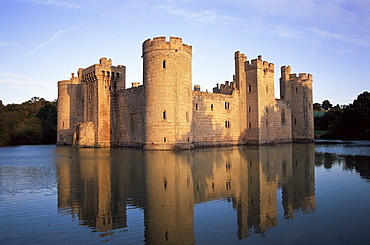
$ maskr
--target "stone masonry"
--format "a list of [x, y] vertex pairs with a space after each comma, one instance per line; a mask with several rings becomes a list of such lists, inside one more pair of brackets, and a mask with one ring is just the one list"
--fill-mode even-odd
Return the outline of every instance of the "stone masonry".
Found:
[[100, 59], [100, 62], [85, 69], [79, 68], [77, 77], [72, 73], [71, 79], [58, 82], [58, 145], [70, 145], [78, 147], [137, 147], [154, 150], [187, 149], [206, 146], [283, 143], [299, 141], [313, 141], [312, 75], [303, 73], [291, 74], [290, 66], [281, 67], [280, 90], [280, 99], [274, 99], [274, 64], [262, 60], [262, 56], [249, 61], [246, 56], [238, 51], [235, 54], [235, 72], [232, 82], [227, 81], [222, 85], [217, 84], [212, 93], [200, 91], [200, 86], [196, 85], [192, 88], [192, 46], [183, 44], [181, 38], [171, 36], [168, 42], [165, 37], [158, 37], [144, 41], [142, 49], [143, 67], [143, 84], [133, 83], [131, 88], [126, 88], [126, 66], [112, 66], [112, 60], [105, 58]]

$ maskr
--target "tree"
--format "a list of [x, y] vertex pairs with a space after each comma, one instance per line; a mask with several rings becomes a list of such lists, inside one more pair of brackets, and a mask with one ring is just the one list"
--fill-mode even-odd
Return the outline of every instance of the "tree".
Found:
[[317, 110], [318, 111], [322, 109], [322, 108], [320, 103], [314, 103], [313, 106], [313, 110]]
[[328, 138], [351, 139], [370, 139], [370, 92], [364, 92], [358, 96], [354, 101], [353, 104], [350, 104], [341, 108], [339, 105], [334, 107], [329, 111], [332, 113], [336, 113], [334, 120], [330, 126], [331, 132], [324, 137]]
[[34, 97], [29, 100], [20, 104], [10, 104], [6, 106], [0, 106], [0, 145], [32, 144], [50, 144], [56, 142], [57, 122], [57, 115], [56, 102], [50, 102], [38, 97]]
[[324, 100], [322, 103], [322, 108], [325, 110], [327, 110], [331, 108], [332, 106], [332, 105], [329, 100]]
[[56, 106], [51, 103], [47, 103], [47, 104], [40, 108], [40, 109], [36, 115], [36, 117], [40, 119], [41, 120], [42, 132], [42, 143], [49, 144], [54, 143], [56, 142], [57, 128], [57, 110]]

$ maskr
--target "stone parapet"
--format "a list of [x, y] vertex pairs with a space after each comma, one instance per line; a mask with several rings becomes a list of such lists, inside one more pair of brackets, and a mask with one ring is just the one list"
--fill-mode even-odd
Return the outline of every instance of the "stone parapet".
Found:
[[150, 52], [156, 50], [160, 50], [162, 49], [167, 50], [182, 51], [188, 53], [192, 56], [192, 46], [187, 45], [182, 43], [182, 39], [177, 37], [170, 37], [170, 41], [168, 42], [166, 41], [166, 37], [157, 37], [152, 39], [154, 40], [148, 39], [143, 43], [142, 50], [143, 55], [148, 52]]

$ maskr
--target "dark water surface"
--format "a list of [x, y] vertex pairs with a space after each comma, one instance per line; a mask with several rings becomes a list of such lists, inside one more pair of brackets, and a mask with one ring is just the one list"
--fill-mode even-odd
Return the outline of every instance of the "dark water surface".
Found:
[[0, 147], [0, 244], [98, 244], [103, 242], [113, 244], [370, 244], [370, 141], [319, 141], [314, 144], [288, 144], [266, 147], [236, 147], [174, 152], [160, 152], [120, 149], [77, 149], [68, 147], [44, 146]]

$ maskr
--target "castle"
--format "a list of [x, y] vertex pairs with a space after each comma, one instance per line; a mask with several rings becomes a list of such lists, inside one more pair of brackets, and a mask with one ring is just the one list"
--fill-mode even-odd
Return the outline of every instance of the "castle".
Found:
[[143, 84], [133, 83], [131, 88], [126, 88], [126, 66], [112, 66], [112, 59], [102, 58], [99, 63], [85, 69], [79, 68], [77, 77], [72, 73], [71, 79], [58, 82], [58, 126], [57, 145], [72, 145], [78, 147], [137, 147], [154, 150], [187, 149], [204, 146], [282, 143], [301, 141], [314, 141], [313, 122], [312, 75], [303, 73], [291, 74], [290, 66], [281, 66], [280, 91], [280, 99], [274, 98], [274, 64], [263, 61], [261, 55], [256, 59], [249, 61], [246, 56], [239, 51], [235, 52], [235, 72], [232, 82], [226, 82], [213, 88], [213, 93], [200, 91], [200, 86], [196, 84], [192, 91], [192, 46], [183, 44], [181, 38], [171, 36], [168, 42], [164, 36], [145, 40], [142, 46], [143, 70]]

